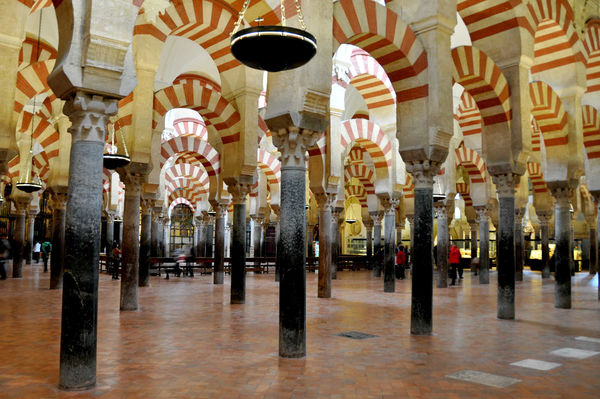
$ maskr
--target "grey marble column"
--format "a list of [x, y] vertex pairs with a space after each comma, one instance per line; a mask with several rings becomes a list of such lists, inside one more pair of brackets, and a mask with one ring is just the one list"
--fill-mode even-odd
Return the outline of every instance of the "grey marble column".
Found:
[[160, 249], [160, 240], [161, 242], [160, 235], [161, 235], [160, 226], [161, 223], [160, 218], [162, 211], [162, 207], [154, 207], [152, 211], [151, 234], [151, 242], [150, 257], [159, 257]]
[[213, 216], [209, 216], [207, 225], [206, 230], [206, 239], [205, 252], [205, 256], [210, 258], [214, 256], [213, 250], [214, 242], [214, 233], [215, 217]]
[[471, 239], [470, 243], [471, 249], [471, 272], [473, 275], [477, 275], [477, 270], [473, 263], [473, 260], [478, 257], [478, 239], [477, 235], [478, 235], [479, 224], [475, 222], [473, 223], [469, 223], [470, 227], [470, 231]]
[[476, 209], [479, 226], [480, 243], [479, 258], [480, 262], [479, 281], [480, 284], [489, 284], [489, 210], [487, 206], [478, 206], [474, 208]]
[[24, 249], [27, 209], [31, 200], [30, 196], [22, 198], [18, 198], [14, 203], [16, 209], [15, 220], [15, 229], [13, 233], [14, 246], [12, 249], [13, 261], [12, 278], [23, 278]]
[[207, 231], [206, 230], [207, 224], [203, 217], [197, 217], [197, 232], [198, 230], [196, 249], [195, 253], [197, 257], [205, 257], [206, 253], [206, 235]]
[[233, 179], [227, 182], [229, 192], [232, 196], [232, 200], [234, 205], [233, 220], [233, 227], [231, 247], [231, 291], [230, 298], [231, 304], [245, 304], [246, 260], [246, 200], [247, 196], [251, 190], [252, 182], [242, 182]]
[[382, 219], [384, 215], [381, 211], [371, 212], [371, 217], [373, 221], [374, 226], [373, 241], [373, 250], [374, 254], [373, 259], [373, 277], [381, 277], [381, 260], [380, 256], [381, 244], [381, 237]]
[[103, 154], [108, 116], [117, 112], [117, 100], [106, 100], [98, 95], [90, 96], [77, 91], [73, 99], [66, 102], [63, 111], [73, 122], [69, 131], [72, 136], [69, 171], [67, 210], [65, 230], [65, 245], [60, 356], [60, 389], [81, 390], [94, 386], [96, 381], [96, 360], [98, 289], [98, 271], [100, 224], [103, 199], [102, 192]]
[[123, 233], [122, 256], [122, 272], [120, 296], [120, 310], [125, 311], [138, 310], [139, 263], [140, 242], [139, 238], [140, 216], [141, 186], [144, 178], [140, 175], [132, 175], [125, 172], [121, 174], [121, 179], [125, 184], [125, 198], [123, 216]]
[[412, 255], [414, 247], [414, 215], [406, 215], [407, 219], [409, 223], [410, 231], [410, 244], [409, 259], [407, 259], [407, 262], [411, 267], [413, 262], [413, 257]]
[[315, 226], [310, 224], [307, 224], [307, 256], [314, 256], [313, 242], [314, 240], [313, 231]]
[[381, 202], [384, 209], [384, 285], [384, 292], [395, 292], [395, 274], [394, 270], [395, 258], [395, 232], [396, 228], [395, 223], [396, 217], [395, 212], [399, 202], [399, 199], [393, 198], [387, 198], [385, 197], [380, 199]]
[[554, 255], [555, 263], [555, 307], [565, 309], [571, 308], [571, 263], [572, 259], [571, 244], [571, 227], [570, 204], [570, 198], [573, 190], [565, 186], [551, 189], [552, 194], [555, 199], [555, 207], [554, 211], [555, 223], [555, 241], [556, 247]]
[[366, 231], [366, 255], [368, 259], [368, 262], [371, 262], [372, 254], [373, 254], [372, 250], [373, 234], [373, 226], [374, 224], [372, 220], [364, 220], [363, 218], [363, 223], [365, 227]]
[[515, 255], [514, 236], [515, 228], [515, 188], [520, 176], [511, 173], [492, 176], [496, 186], [499, 199], [498, 210], [497, 247], [498, 292], [497, 315], [499, 319], [515, 319]]
[[150, 267], [151, 245], [152, 214], [153, 200], [145, 199], [142, 202], [141, 230], [140, 236], [139, 259], [139, 287], [146, 287], [150, 286]]
[[54, 192], [52, 195], [52, 200], [51, 204], [53, 212], [52, 231], [52, 247], [50, 267], [50, 289], [61, 289], [63, 284], [63, 277], [65, 250], [65, 231], [66, 215], [67, 193]]
[[336, 200], [336, 195], [327, 193], [317, 193], [315, 195], [319, 208], [319, 262], [318, 285], [318, 298], [331, 298], [332, 275], [332, 235], [334, 232], [332, 228], [332, 223], [333, 219], [331, 210]]
[[331, 235], [331, 276], [332, 280], [337, 279], [337, 270], [338, 258], [341, 253], [341, 242], [340, 238], [341, 234], [341, 228], [344, 222], [344, 218], [340, 219], [340, 215], [342, 215], [344, 211], [344, 207], [336, 207], [333, 204], [332, 208]]
[[523, 281], [524, 255], [524, 236], [522, 224], [522, 220], [525, 214], [525, 208], [515, 208], [515, 240], [515, 281]]
[[448, 210], [446, 204], [442, 201], [434, 202], [434, 208], [437, 219], [437, 253], [436, 255], [438, 271], [438, 277], [436, 287], [439, 288], [448, 288], [448, 256], [449, 240], [448, 217]]
[[[33, 247], [35, 243], [34, 240], [35, 219], [37, 212], [28, 212], [26, 221], [27, 227], [27, 240], [29, 244], [28, 249], [26, 254], [24, 252], [25, 264], [32, 264], [32, 259]], [[44, 273], [48, 271], [47, 269], [44, 269]]]
[[106, 252], [108, 257], [112, 256], [112, 252], [114, 239], [114, 226], [115, 212], [107, 212], [106, 215], [106, 237], [107, 247]]
[[261, 246], [262, 226], [263, 218], [258, 216], [252, 216], [253, 226], [253, 234], [252, 234], [254, 250], [253, 257], [261, 257]]
[[165, 216], [163, 221], [163, 225], [162, 230], [163, 228], [162, 243], [161, 247], [162, 249], [162, 256], [165, 257], [170, 257], [170, 237], [171, 233], [170, 228], [170, 220], [169, 218]]
[[594, 275], [598, 270], [598, 252], [597, 231], [595, 228], [590, 228], [589, 235], [590, 249], [589, 260], [590, 258], [589, 265], [589, 274]]
[[280, 257], [280, 251], [279, 247], [280, 243], [280, 209], [278, 208], [273, 211], [276, 215], [276, 220], [275, 243], [276, 258], [275, 275], [275, 281], [278, 282], [280, 281], [280, 266], [279, 266], [281, 261], [279, 255]]
[[225, 223], [226, 221], [228, 204], [217, 204], [212, 206], [216, 213], [215, 216], [215, 246], [214, 263], [213, 284], [224, 284], [224, 269], [225, 247]]

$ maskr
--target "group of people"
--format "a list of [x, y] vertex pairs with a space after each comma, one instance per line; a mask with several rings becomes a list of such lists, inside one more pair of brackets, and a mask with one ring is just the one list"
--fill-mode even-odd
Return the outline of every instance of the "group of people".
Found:
[[[36, 241], [32, 250], [30, 242], [26, 242], [23, 248], [23, 252], [26, 253], [30, 251], [32, 252], [32, 259], [36, 264], [39, 263], [40, 253], [42, 257], [44, 266], [43, 272], [48, 272], [48, 262], [52, 249], [52, 245], [48, 240], [44, 240], [44, 242]], [[5, 265], [6, 261], [12, 256], [11, 250], [12, 246], [10, 242], [7, 238], [0, 238], [0, 280], [5, 280], [7, 277]]]

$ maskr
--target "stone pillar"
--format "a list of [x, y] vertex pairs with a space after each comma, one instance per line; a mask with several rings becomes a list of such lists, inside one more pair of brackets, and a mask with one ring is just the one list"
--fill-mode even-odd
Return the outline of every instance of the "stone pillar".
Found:
[[479, 254], [480, 267], [479, 276], [479, 284], [489, 284], [489, 210], [487, 206], [476, 206], [475, 209], [477, 213], [477, 220], [479, 224], [480, 245]]
[[434, 208], [437, 219], [437, 252], [436, 256], [438, 269], [438, 278], [436, 286], [438, 288], [448, 288], [448, 256], [449, 240], [448, 217], [448, 210], [446, 204], [442, 201], [434, 202]]
[[90, 96], [78, 91], [72, 99], [66, 102], [63, 111], [73, 121], [69, 131], [72, 136], [72, 144], [70, 156], [65, 240], [60, 361], [60, 385], [62, 389], [81, 390], [94, 386], [96, 381], [96, 360], [98, 289], [98, 271], [100, 224], [103, 199], [102, 192], [103, 154], [108, 116], [117, 112], [117, 100], [106, 100], [98, 95]]
[[122, 272], [120, 296], [120, 310], [125, 311], [138, 310], [139, 263], [140, 243], [139, 237], [141, 188], [143, 180], [143, 176], [123, 172], [120, 179], [125, 183], [125, 198], [123, 216]]
[[551, 211], [535, 211], [540, 221], [541, 244], [542, 260], [542, 278], [545, 279], [550, 277], [549, 252], [549, 225], [551, 218]]
[[307, 149], [312, 147], [321, 134], [313, 131], [292, 126], [272, 132], [273, 141], [281, 153], [281, 173], [280, 240], [278, 248], [278, 258], [280, 262], [279, 319], [279, 353], [280, 357], [293, 358], [304, 357], [306, 353], [306, 272], [305, 263], [306, 215], [305, 210]]
[[232, 304], [245, 304], [246, 260], [246, 198], [250, 191], [252, 186], [251, 182], [248, 183], [235, 180], [228, 182], [228, 190], [231, 195], [234, 206], [232, 243], [231, 244], [231, 293], [230, 300]]
[[524, 255], [524, 236], [522, 224], [522, 220], [525, 214], [525, 208], [515, 208], [515, 240], [515, 270], [516, 268], [515, 277], [515, 281], [523, 281]]
[[170, 226], [170, 221], [169, 217], [164, 217], [163, 222], [163, 235], [162, 239], [163, 239], [161, 247], [162, 247], [162, 256], [165, 257], [170, 257], [170, 233], [171, 235]]
[[160, 207], [154, 207], [152, 210], [151, 235], [150, 254], [151, 257], [159, 257], [160, 249], [160, 241], [161, 241], [160, 237], [161, 233], [160, 229], [162, 208]]
[[226, 221], [228, 204], [217, 204], [212, 206], [216, 213], [215, 216], [215, 246], [214, 263], [213, 284], [224, 284], [224, 268], [225, 246], [225, 223]]
[[25, 237], [26, 219], [27, 209], [31, 200], [30, 196], [22, 198], [18, 198], [13, 202], [16, 209], [15, 231], [13, 232], [14, 248], [12, 248], [13, 263], [12, 278], [23, 278], [23, 265], [24, 259], [23, 252]]
[[344, 207], [336, 207], [333, 204], [331, 215], [332, 215], [331, 228], [331, 276], [332, 280], [337, 279], [337, 267], [338, 257], [341, 252], [341, 244], [340, 239], [341, 231], [341, 227], [344, 222], [344, 218], [340, 220], [340, 216], [344, 211]]
[[203, 217], [201, 216], [196, 218], [197, 224], [197, 229], [198, 233], [197, 236], [197, 240], [195, 254], [198, 257], [205, 257], [206, 241], [206, 228], [207, 224]]
[[153, 200], [147, 199], [143, 199], [142, 204], [141, 231], [140, 236], [139, 259], [139, 287], [146, 287], [150, 286], [150, 267], [151, 245], [152, 212], [153, 204]]
[[432, 247], [433, 225], [433, 178], [438, 172], [440, 165], [426, 161], [407, 164], [407, 169], [413, 176], [415, 182], [414, 197], [414, 241], [412, 253], [413, 260], [412, 265], [411, 333], [418, 335], [428, 335], [432, 333], [433, 328], [433, 266]]
[[332, 228], [332, 223], [333, 219], [331, 210], [335, 203], [337, 195], [328, 193], [316, 193], [315, 195], [319, 210], [319, 262], [318, 285], [318, 298], [331, 298], [331, 288], [332, 284], [331, 280], [332, 264], [332, 235], [334, 232]]
[[369, 262], [371, 262], [372, 254], [373, 231], [373, 227], [374, 225], [373, 220], [364, 220], [363, 218], [363, 223], [366, 229], [366, 255], [368, 259]]
[[206, 235], [205, 256], [208, 257], [213, 257], [214, 234], [214, 230], [215, 218], [214, 216], [209, 216], [206, 228]]
[[396, 208], [399, 203], [399, 199], [383, 197], [380, 200], [384, 209], [384, 271], [384, 292], [395, 292], [395, 274], [394, 270], [395, 262], [395, 245], [396, 215], [395, 217]]
[[571, 308], [571, 262], [572, 258], [571, 245], [571, 227], [570, 204], [570, 198], [573, 190], [567, 187], [557, 187], [550, 190], [555, 200], [554, 218], [555, 216], [555, 241], [556, 247], [554, 255], [555, 263], [555, 307], [565, 309]]
[[314, 250], [313, 245], [314, 237], [313, 233], [315, 225], [307, 224], [307, 256], [314, 256]]
[[276, 258], [275, 277], [275, 281], [278, 282], [280, 281], [280, 251], [279, 247], [280, 243], [280, 209], [278, 208], [273, 210], [276, 216], [276, 223], [275, 242]]
[[471, 271], [473, 275], [477, 275], [477, 270], [473, 263], [473, 260], [478, 257], [478, 239], [477, 235], [478, 235], [479, 224], [476, 222], [469, 222], [470, 229], [471, 241]]
[[264, 218], [257, 216], [252, 216], [253, 226], [253, 234], [252, 234], [254, 250], [254, 257], [261, 257], [261, 247], [262, 225]]
[[[34, 243], [34, 239], [35, 235], [34, 233], [35, 225], [35, 219], [37, 212], [28, 211], [27, 214], [26, 225], [27, 223], [27, 240], [29, 244], [28, 249], [26, 254], [24, 252], [25, 264], [32, 264], [32, 255]], [[44, 272], [47, 272], [48, 270], [44, 268]]]
[[114, 239], [114, 221], [116, 216], [115, 212], [106, 212], [106, 237], [107, 247], [106, 252], [108, 257], [112, 256], [112, 252]]
[[412, 266], [413, 259], [412, 252], [413, 254], [414, 244], [414, 215], [407, 215], [406, 217], [409, 223], [410, 231], [410, 244], [409, 259], [407, 259], [407, 262]]
[[52, 195], [52, 200], [51, 205], [53, 210], [52, 233], [52, 247], [50, 267], [50, 289], [61, 289], [63, 284], [63, 277], [65, 250], [65, 231], [66, 215], [67, 193], [55, 192]]
[[371, 212], [371, 217], [373, 221], [374, 228], [373, 247], [374, 254], [373, 261], [373, 277], [381, 277], [381, 259], [379, 255], [381, 248], [381, 231], [382, 219], [384, 215], [383, 212]]
[[496, 186], [499, 199], [498, 210], [497, 245], [498, 294], [497, 311], [497, 317], [501, 319], [515, 319], [515, 252], [514, 243], [515, 221], [515, 188], [519, 181], [519, 176], [511, 173], [492, 176]]
[[598, 248], [597, 235], [597, 231], [594, 224], [588, 223], [590, 227], [589, 236], [590, 247], [589, 258], [589, 274], [594, 275], [598, 270]]

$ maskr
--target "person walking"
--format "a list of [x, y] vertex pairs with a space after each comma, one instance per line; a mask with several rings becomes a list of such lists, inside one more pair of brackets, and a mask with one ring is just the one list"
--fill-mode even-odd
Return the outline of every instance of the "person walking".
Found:
[[48, 272], [48, 260], [50, 255], [52, 251], [52, 244], [47, 240], [46, 240], [42, 243], [41, 248], [42, 256], [44, 264], [44, 272]]
[[396, 278], [400, 279], [401, 280], [405, 279], [405, 269], [406, 257], [404, 252], [404, 248], [403, 246], [399, 246], [396, 250], [395, 262], [396, 266]]
[[457, 274], [457, 270], [460, 266], [461, 256], [460, 251], [454, 242], [452, 243], [449, 252], [449, 257], [448, 261], [450, 265], [451, 269], [451, 278], [452, 280], [450, 285], [456, 285]]
[[33, 249], [33, 259], [35, 260], [36, 264], [39, 263], [41, 248], [41, 244], [40, 242], [36, 240]]

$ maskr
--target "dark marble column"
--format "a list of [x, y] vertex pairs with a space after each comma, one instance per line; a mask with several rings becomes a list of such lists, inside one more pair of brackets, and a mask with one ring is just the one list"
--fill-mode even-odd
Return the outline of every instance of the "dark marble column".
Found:
[[438, 277], [436, 287], [439, 288], [448, 288], [448, 256], [449, 240], [448, 217], [448, 209], [446, 205], [443, 201], [439, 201], [434, 204], [435, 214], [437, 218], [437, 253], [436, 255], [438, 271]]
[[150, 256], [153, 257], [159, 257], [160, 245], [161, 238], [160, 237], [161, 232], [160, 229], [160, 216], [162, 211], [162, 207], [154, 207], [152, 211], [151, 233], [151, 237]]
[[263, 218], [258, 216], [252, 216], [253, 226], [253, 230], [252, 234], [254, 250], [253, 257], [261, 257], [261, 244], [262, 226]]
[[32, 198], [28, 197], [18, 197], [14, 203], [16, 209], [15, 220], [15, 229], [13, 233], [13, 247], [12, 249], [13, 261], [12, 278], [23, 278], [23, 269], [24, 257], [23, 251], [25, 238], [26, 218], [27, 209]]
[[384, 209], [384, 288], [384, 292], [395, 292], [395, 274], [394, 270], [395, 258], [395, 232], [396, 228], [395, 224], [396, 218], [395, 214], [399, 199], [391, 198], [381, 198], [380, 200]]
[[163, 238], [161, 247], [162, 251], [162, 256], [165, 257], [170, 257], [170, 220], [168, 217], [164, 217], [163, 220], [163, 233], [162, 238]]
[[499, 319], [515, 319], [515, 248], [514, 243], [515, 221], [515, 187], [519, 180], [519, 176], [511, 173], [507, 174], [502, 174], [493, 176], [493, 180], [496, 186], [499, 199], [498, 210], [497, 247], [498, 292], [497, 315]]
[[363, 223], [366, 229], [366, 255], [370, 263], [372, 256], [373, 229], [374, 222], [370, 219], [368, 220], [363, 219]]
[[114, 239], [114, 226], [115, 212], [107, 212], [106, 215], [106, 237], [107, 247], [106, 251], [108, 256], [112, 256], [112, 252]]
[[313, 145], [321, 134], [308, 130], [295, 127], [290, 127], [273, 133], [273, 141], [281, 153], [281, 195], [280, 218], [280, 237], [278, 258], [280, 262], [279, 319], [279, 356], [287, 358], [297, 358], [306, 356], [306, 271], [305, 264], [306, 214], [305, 210], [307, 150]]
[[252, 187], [252, 182], [242, 182], [234, 180], [227, 182], [228, 190], [231, 195], [234, 206], [233, 219], [233, 229], [231, 247], [231, 294], [230, 298], [231, 304], [245, 304], [246, 262], [246, 198]]
[[522, 220], [525, 214], [525, 208], [515, 208], [515, 250], [515, 270], [516, 268], [515, 277], [515, 281], [523, 281], [524, 255], [524, 236], [522, 224]]
[[478, 206], [474, 208], [476, 209], [479, 226], [480, 243], [479, 256], [480, 265], [479, 278], [479, 284], [489, 284], [489, 229], [489, 210], [487, 206]]
[[145, 199], [142, 202], [142, 207], [141, 228], [140, 237], [139, 260], [139, 287], [146, 287], [150, 286], [150, 267], [151, 245], [152, 212], [153, 204], [153, 200]]
[[478, 239], [477, 235], [478, 235], [479, 224], [475, 222], [469, 222], [471, 239], [470, 241], [471, 253], [471, 272], [473, 275], [477, 275], [477, 270], [472, 261], [478, 257]]
[[550, 277], [549, 252], [549, 225], [551, 218], [551, 211], [536, 211], [540, 223], [542, 262], [542, 278], [544, 279]]
[[203, 216], [195, 218], [197, 219], [197, 241], [195, 253], [197, 257], [205, 257], [206, 243], [206, 228], [207, 224]]
[[570, 198], [573, 190], [565, 186], [552, 189], [552, 194], [555, 199], [555, 207], [554, 211], [555, 223], [555, 241], [556, 247], [554, 255], [555, 263], [555, 307], [565, 309], [571, 308], [571, 262], [572, 258], [571, 245], [571, 227], [570, 204]]
[[314, 256], [314, 250], [313, 245], [314, 237], [313, 233], [315, 225], [308, 224], [307, 227], [307, 256]]
[[121, 175], [121, 179], [125, 184], [125, 196], [123, 216], [123, 234], [122, 257], [122, 272], [120, 296], [120, 309], [124, 311], [138, 310], [139, 263], [140, 243], [139, 237], [140, 217], [141, 186], [143, 181], [143, 177], [139, 175], [131, 175], [124, 171]]
[[406, 260], [411, 267], [413, 262], [413, 257], [412, 255], [414, 247], [414, 215], [407, 215], [406, 217], [409, 223], [410, 231], [410, 242], [409, 259]]
[[226, 221], [228, 204], [217, 204], [212, 206], [216, 213], [215, 216], [215, 246], [214, 263], [213, 284], [224, 284], [224, 268], [225, 246], [225, 223]]
[[[35, 243], [34, 240], [35, 218], [38, 212], [28, 212], [26, 221], [27, 227], [27, 240], [29, 244], [27, 252], [23, 254], [25, 259], [25, 264], [32, 264], [32, 259], [33, 247]], [[47, 272], [46, 268], [43, 272]]]
[[317, 193], [315, 195], [319, 208], [319, 262], [318, 285], [318, 298], [331, 298], [331, 292], [332, 280], [331, 276], [332, 268], [332, 236], [333, 232], [332, 225], [333, 220], [331, 211], [332, 207], [335, 203], [336, 195], [327, 193]]
[[278, 282], [280, 281], [280, 268], [279, 266], [281, 261], [280, 258], [280, 247], [279, 249], [280, 243], [280, 210], [278, 206], [277, 209], [274, 209], [274, 213], [276, 214], [276, 223], [275, 242], [276, 258], [275, 277], [275, 281]]
[[214, 234], [214, 230], [215, 218], [214, 216], [209, 216], [208, 219], [206, 229], [206, 238], [205, 253], [205, 257], [213, 257]]
[[433, 259], [432, 255], [433, 219], [433, 178], [439, 169], [439, 164], [425, 162], [407, 163], [407, 169], [413, 176], [415, 182], [414, 197], [414, 242], [412, 250], [412, 286], [411, 317], [411, 333], [417, 335], [430, 335], [433, 331]]
[[[592, 227], [589, 232], [590, 251], [589, 256], [589, 274], [594, 275], [598, 270], [598, 251], [597, 232], [596, 228]], [[595, 225], [589, 224], [591, 227]]]
[[338, 258], [341, 253], [341, 242], [340, 238], [341, 234], [341, 228], [344, 222], [344, 219], [340, 219], [340, 215], [344, 212], [344, 207], [336, 207], [333, 204], [331, 215], [332, 215], [331, 228], [331, 276], [332, 280], [337, 279], [337, 268]]
[[55, 192], [52, 195], [52, 199], [51, 206], [53, 211], [52, 232], [52, 247], [50, 267], [50, 289], [61, 289], [63, 285], [63, 277], [65, 250], [65, 231], [66, 215], [67, 193]]
[[102, 194], [103, 153], [108, 115], [117, 113], [117, 100], [106, 100], [98, 95], [90, 96], [77, 91], [73, 99], [66, 102], [63, 111], [73, 121], [69, 131], [72, 135], [72, 143], [70, 157], [67, 210], [65, 230], [65, 244], [60, 359], [60, 388], [68, 390], [82, 390], [94, 386], [96, 381], [96, 360], [98, 289], [98, 271], [100, 224], [103, 199]]
[[379, 212], [372, 212], [371, 215], [373, 222], [374, 226], [373, 241], [373, 250], [374, 254], [373, 259], [373, 277], [381, 277], [381, 260], [380, 256], [381, 244], [381, 230], [382, 224], [383, 212], [377, 211]]

